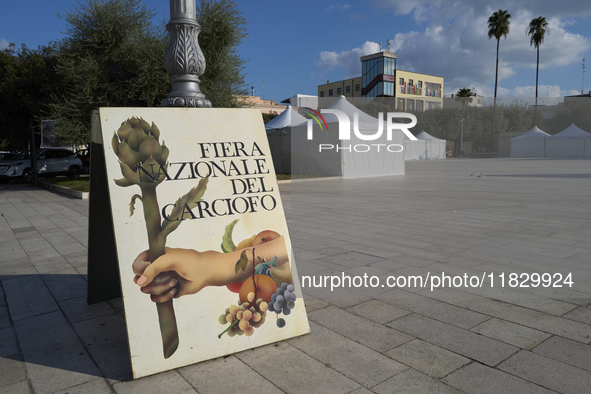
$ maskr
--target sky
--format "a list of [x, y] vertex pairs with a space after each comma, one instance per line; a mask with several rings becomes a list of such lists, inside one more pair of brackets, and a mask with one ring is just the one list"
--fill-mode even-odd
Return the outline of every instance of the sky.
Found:
[[[390, 44], [390, 51], [396, 53], [399, 69], [435, 75], [444, 77], [444, 95], [448, 96], [462, 88], [474, 88], [479, 95], [492, 98], [494, 92], [496, 40], [487, 38], [487, 19], [497, 9], [507, 10], [511, 15], [510, 33], [500, 41], [498, 97], [533, 97], [535, 90], [536, 51], [526, 33], [526, 27], [533, 18], [544, 16], [549, 23], [550, 31], [540, 49], [539, 97], [556, 97], [590, 92], [591, 88], [591, 72], [583, 74], [582, 59], [586, 57], [587, 71], [591, 71], [591, 4], [590, 0], [520, 0], [516, 1], [446, 0], [367, 0], [338, 2], [329, 0], [301, 1], [234, 0], [247, 22], [247, 37], [238, 49], [241, 57], [247, 61], [245, 69], [247, 85], [254, 87], [255, 95], [279, 102], [296, 94], [316, 95], [319, 84], [362, 75], [360, 57], [384, 49]], [[57, 15], [71, 11], [79, 2], [75, 0], [26, 0], [5, 2], [0, 5], [0, 49], [12, 43], [33, 48], [61, 39], [65, 30], [64, 20]], [[157, 13], [155, 19], [169, 19], [169, 0], [143, 0], [144, 4]]]

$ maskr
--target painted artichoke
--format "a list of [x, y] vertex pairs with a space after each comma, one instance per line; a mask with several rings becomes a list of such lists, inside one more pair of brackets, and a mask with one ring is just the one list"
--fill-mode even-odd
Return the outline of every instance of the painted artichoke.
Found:
[[136, 184], [151, 184], [158, 185], [166, 178], [167, 162], [169, 151], [164, 142], [160, 145], [159, 141], [160, 131], [154, 123], [150, 124], [141, 118], [133, 117], [122, 123], [120, 128], [114, 134], [112, 141], [112, 146], [115, 153], [118, 157], [123, 178], [115, 180], [117, 185], [124, 187]]

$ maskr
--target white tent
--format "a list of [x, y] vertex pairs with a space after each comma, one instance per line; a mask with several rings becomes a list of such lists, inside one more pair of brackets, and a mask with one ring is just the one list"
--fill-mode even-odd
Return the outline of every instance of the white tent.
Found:
[[446, 155], [446, 140], [436, 138], [432, 136], [423, 130], [416, 135], [417, 139], [426, 141], [426, 159], [445, 159]]
[[[336, 115], [327, 113], [321, 114], [326, 122], [326, 127], [321, 121], [322, 127], [312, 120], [313, 140], [307, 140], [308, 121], [292, 128], [292, 174], [306, 174], [336, 176], [347, 178], [371, 177], [404, 174], [404, 155], [401, 149], [404, 143], [403, 132], [399, 130], [392, 131], [392, 140], [387, 140], [386, 126], [383, 121], [364, 113], [347, 101], [345, 97], [341, 95], [328, 109], [343, 111], [350, 119], [351, 135], [351, 140], [339, 140], [339, 123]], [[383, 131], [381, 137], [375, 140], [364, 140], [358, 137], [353, 131], [355, 112], [358, 117], [358, 131], [364, 135], [375, 135], [382, 121]]]
[[546, 156], [553, 157], [583, 157], [590, 149], [585, 146], [591, 144], [591, 133], [586, 132], [579, 128], [572, 123], [569, 127], [557, 134], [546, 138]]
[[404, 160], [423, 160], [427, 159], [427, 140], [411, 140], [408, 136], [404, 135], [405, 140], [404, 141]]
[[511, 148], [510, 157], [545, 157], [546, 137], [551, 136], [548, 134], [541, 130], [536, 126], [525, 133], [517, 137], [511, 138]]
[[284, 111], [265, 125], [266, 129], [275, 171], [278, 173], [291, 173], [291, 129], [292, 125], [300, 124], [307, 119], [295, 111], [288, 105]]
[[287, 108], [276, 117], [264, 125], [267, 131], [274, 131], [282, 129], [288, 129], [295, 125], [300, 124], [307, 119], [292, 109], [291, 105], [288, 105]]

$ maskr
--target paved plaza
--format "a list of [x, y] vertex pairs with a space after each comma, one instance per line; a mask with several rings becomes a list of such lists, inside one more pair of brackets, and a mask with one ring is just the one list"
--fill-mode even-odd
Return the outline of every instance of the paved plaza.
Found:
[[[122, 299], [86, 305], [86, 274], [88, 235], [88, 202], [24, 184], [0, 185], [0, 392], [5, 393], [371, 393], [589, 393], [591, 383], [591, 159], [498, 159], [453, 159], [406, 162], [406, 176], [344, 180], [340, 179], [304, 180], [280, 184], [295, 255], [295, 259], [312, 331], [308, 335], [136, 380], [132, 378]], [[365, 276], [378, 278], [380, 285], [329, 288], [336, 278]], [[382, 286], [391, 278], [424, 278], [424, 285]], [[445, 288], [431, 286], [443, 277], [476, 278], [473, 283], [450, 282]], [[319, 281], [329, 277], [328, 289], [301, 280], [305, 277]]]

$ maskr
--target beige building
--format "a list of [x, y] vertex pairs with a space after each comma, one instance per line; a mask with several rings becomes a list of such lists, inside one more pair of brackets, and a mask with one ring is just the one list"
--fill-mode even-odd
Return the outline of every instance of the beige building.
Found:
[[427, 109], [443, 108], [443, 96], [444, 78], [438, 76], [401, 70], [396, 67], [396, 54], [384, 51], [378, 53], [361, 57], [362, 69], [362, 76], [341, 81], [331, 82], [318, 86], [318, 97], [338, 97], [342, 95], [349, 98], [364, 97], [368, 98], [379, 97], [389, 97], [396, 98], [396, 109], [400, 111], [413, 110], [423, 111]]
[[277, 114], [282, 113], [286, 108], [286, 106], [278, 104], [274, 101], [270, 100], [264, 100], [257, 96], [237, 96], [245, 101], [245, 106], [249, 108], [255, 108], [260, 109], [263, 114], [267, 114], [275, 112]]

